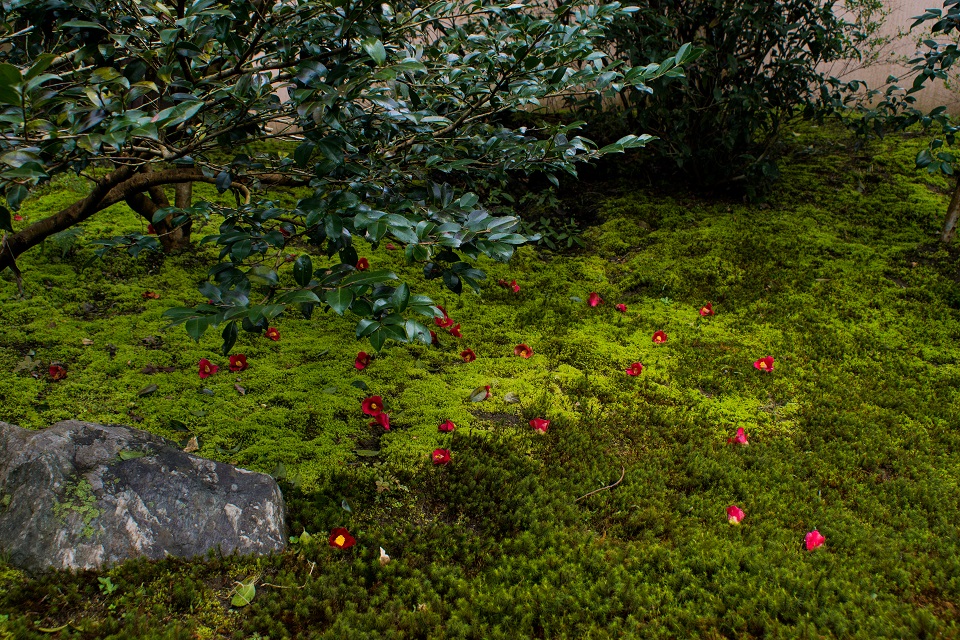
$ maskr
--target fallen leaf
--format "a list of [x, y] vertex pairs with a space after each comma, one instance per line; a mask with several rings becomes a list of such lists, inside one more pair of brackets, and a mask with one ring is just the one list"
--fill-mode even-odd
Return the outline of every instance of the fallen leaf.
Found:
[[490, 397], [490, 386], [482, 386], [474, 389], [468, 397], [467, 400], [474, 403], [483, 401]]
[[380, 551], [379, 562], [383, 567], [390, 562], [391, 558], [386, 552], [383, 547], [380, 547], [379, 550]]
[[158, 384], [152, 384], [142, 389], [138, 392], [138, 396], [144, 397], [152, 394], [158, 390]]
[[192, 436], [187, 443], [183, 450], [186, 453], [191, 453], [199, 450], [199, 445], [198, 440], [196, 436]]
[[241, 386], [237, 383], [236, 384], [235, 382], [234, 387], [241, 396], [245, 395], [245, 388]]
[[231, 600], [231, 604], [236, 607], [243, 607], [249, 605], [256, 595], [255, 584], [257, 580], [257, 576], [252, 576], [238, 584], [235, 594]]
[[350, 513], [352, 513], [352, 509], [346, 499], [342, 499], [341, 504], [342, 509]]
[[356, 388], [366, 391], [369, 387], [368, 386], [364, 381], [360, 380], [357, 380], [350, 383], [350, 384]]
[[521, 402], [519, 395], [513, 392], [509, 392], [504, 395], [504, 402], [512, 404]]
[[87, 338], [82, 338], [81, 342], [83, 346], [90, 346], [94, 344], [94, 340]]
[[171, 373], [176, 371], [176, 368], [172, 366], [165, 367], [161, 367], [151, 364], [146, 364], [140, 372], [147, 375], [152, 375], [158, 373]]

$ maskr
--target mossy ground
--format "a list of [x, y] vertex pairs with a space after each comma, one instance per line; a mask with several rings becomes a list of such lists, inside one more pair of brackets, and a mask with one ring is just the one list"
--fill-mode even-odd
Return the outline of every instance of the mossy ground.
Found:
[[[948, 199], [946, 182], [912, 170], [920, 139], [896, 138], [853, 152], [853, 141], [832, 130], [804, 129], [786, 150], [783, 180], [765, 205], [634, 191], [627, 179], [582, 187], [602, 191], [583, 254], [562, 257], [524, 248], [510, 265], [483, 264], [491, 279], [482, 296], [446, 294], [402, 263], [401, 252], [382, 249], [367, 256], [376, 268], [392, 268], [440, 302], [463, 328], [463, 340], [441, 335], [441, 348], [389, 346], [362, 373], [354, 370], [353, 320], [330, 316], [279, 319], [280, 342], [244, 333], [234, 350], [249, 357], [250, 370], [230, 375], [214, 334], [195, 344], [182, 329], [164, 330], [163, 309], [196, 302], [207, 259], [201, 251], [167, 258], [114, 256], [94, 263], [85, 240], [63, 259], [52, 245], [22, 257], [28, 299], [19, 300], [9, 276], [0, 281], [0, 420], [38, 428], [64, 418], [131, 424], [177, 440], [198, 435], [201, 455], [268, 472], [283, 464], [292, 533], [312, 532], [320, 543], [299, 544], [275, 557], [127, 563], [101, 573], [55, 574], [31, 580], [6, 567], [0, 576], [0, 638], [52, 637], [38, 629], [63, 627], [54, 637], [604, 638], [609, 637], [957, 637], [960, 594], [960, 291], [957, 252], [932, 243]], [[369, 428], [358, 403], [367, 393], [383, 396], [393, 429]], [[120, 208], [88, 223], [85, 239], [139, 225]], [[68, 183], [27, 204], [28, 218], [68, 202], [82, 186]], [[31, 349], [43, 367], [57, 360], [69, 373], [61, 382], [15, 370]], [[234, 583], [258, 574], [256, 600], [242, 610], [228, 606]], [[359, 542], [345, 553], [325, 545], [326, 531], [346, 525]], [[437, 445], [452, 448], [452, 464], [433, 468], [427, 455]], [[222, 366], [217, 376], [200, 381], [196, 363], [203, 356]], [[734, 502], [747, 512], [741, 527], [728, 526], [723, 509]], [[827, 538], [814, 553], [803, 549], [804, 534], [815, 527]], [[465, 402], [472, 388], [490, 384], [494, 397], [478, 404]], [[552, 420], [548, 434], [536, 436], [526, 424], [534, 416]], [[726, 444], [739, 426], [750, 434], [747, 448]], [[754, 359], [774, 355], [773, 374], [753, 370]], [[493, 285], [499, 277], [519, 281], [520, 294]], [[528, 361], [512, 356], [521, 341], [536, 351]], [[622, 371], [635, 360], [647, 367], [637, 379]], [[700, 319], [696, 309], [710, 300], [717, 316]], [[606, 301], [595, 310], [584, 303], [592, 290]], [[452, 436], [436, 431], [446, 418], [458, 424]], [[467, 365], [457, 355], [468, 346], [479, 356]], [[150, 364], [177, 369], [171, 373], [141, 373]], [[117, 590], [106, 595], [97, 577], [109, 577]], [[382, 568], [377, 560], [382, 545], [394, 560]], [[650, 341], [656, 329], [670, 336], [663, 346]], [[141, 398], [137, 392], [153, 383], [159, 391]], [[381, 451], [377, 457], [357, 457], [356, 449]]]

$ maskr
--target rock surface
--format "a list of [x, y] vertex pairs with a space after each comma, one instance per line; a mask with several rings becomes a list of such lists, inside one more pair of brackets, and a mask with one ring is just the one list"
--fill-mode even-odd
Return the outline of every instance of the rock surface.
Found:
[[149, 433], [119, 425], [108, 426], [76, 421], [63, 421], [39, 432], [0, 422], [0, 550], [13, 565], [34, 573], [46, 569], [92, 569], [140, 556], [157, 559], [168, 556], [193, 557], [217, 548], [223, 553], [258, 554], [282, 550], [286, 543], [285, 510], [279, 487], [271, 477], [183, 453], [174, 443]]

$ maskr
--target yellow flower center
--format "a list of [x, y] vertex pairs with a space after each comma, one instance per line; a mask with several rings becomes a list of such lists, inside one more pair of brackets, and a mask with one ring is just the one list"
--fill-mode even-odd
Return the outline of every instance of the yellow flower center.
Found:
[[343, 546], [346, 540], [346, 539], [343, 535], [339, 535], [335, 540], [336, 545], [341, 546]]

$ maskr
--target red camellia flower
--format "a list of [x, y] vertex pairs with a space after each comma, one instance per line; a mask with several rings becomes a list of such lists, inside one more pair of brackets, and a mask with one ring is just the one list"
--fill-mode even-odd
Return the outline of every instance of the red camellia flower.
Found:
[[476, 356], [472, 349], [468, 348], [460, 353], [461, 357], [465, 363], [473, 362], [476, 358]]
[[432, 454], [432, 458], [433, 464], [438, 465], [445, 465], [450, 462], [451, 458], [450, 450], [446, 449], [441, 449], [439, 448], [434, 450]]
[[774, 365], [774, 358], [771, 356], [768, 356], [761, 358], [754, 362], [754, 366], [757, 370], [767, 372], [772, 372]]
[[366, 368], [370, 364], [371, 360], [371, 356], [365, 352], [362, 351], [357, 354], [354, 365], [357, 370], [362, 370]]
[[509, 287], [513, 290], [514, 293], [519, 293], [521, 287], [517, 284], [516, 280], [514, 280], [510, 283]]
[[148, 235], [149, 234], [156, 234], [156, 231], [152, 224], [149, 224], [147, 228]]
[[451, 432], [455, 430], [455, 425], [452, 421], [448, 420], [438, 425], [438, 430], [441, 432], [447, 433]]
[[502, 287], [504, 288], [508, 288], [510, 286], [509, 285], [505, 279], [499, 279], [497, 284]]
[[743, 519], [745, 515], [742, 509], [735, 505], [731, 505], [726, 508], [726, 513], [728, 518], [728, 522], [732, 525], [739, 525]]
[[712, 307], [712, 303], [707, 303], [706, 305], [700, 308], [698, 312], [701, 317], [710, 316], [715, 315]]
[[550, 424], [550, 421], [545, 419], [539, 418], [534, 418], [529, 421], [530, 426], [539, 433], [546, 433], [547, 430]]
[[449, 328], [449, 333], [453, 336], [457, 338], [462, 338], [463, 336], [460, 329], [460, 325], [459, 323]]
[[436, 334], [433, 330], [429, 331], [431, 338], [431, 345], [434, 346], [439, 346], [440, 344], [437, 334]]
[[369, 423], [370, 426], [379, 425], [387, 431], [391, 430], [390, 429], [390, 423], [389, 414], [383, 412], [374, 416], [374, 420]]
[[246, 370], [248, 366], [247, 360], [245, 354], [237, 354], [229, 357], [229, 370], [232, 372], [238, 372]]
[[660, 344], [665, 343], [668, 339], [667, 334], [662, 331], [656, 331], [652, 337], [652, 341], [656, 344]]
[[57, 381], [61, 380], [65, 378], [67, 374], [65, 368], [58, 364], [50, 364], [48, 371], [50, 376], [53, 380]]
[[622, 303], [615, 305], [615, 309], [620, 312], [622, 313], [626, 313], [627, 309], [626, 305]]
[[392, 243], [388, 243], [387, 242], [386, 247], [388, 250], [396, 250], [397, 248], [397, 246]]
[[434, 318], [435, 323], [438, 327], [445, 328], [452, 326], [454, 322], [448, 315], [444, 308], [440, 305], [435, 305], [443, 314], [442, 318]]
[[280, 341], [280, 333], [275, 327], [269, 327], [265, 333], [266, 337], [274, 341]]
[[157, 293], [152, 291], [144, 291], [140, 296], [144, 299], [159, 299], [160, 297], [161, 296]]
[[625, 372], [630, 376], [637, 376], [641, 374], [643, 369], [643, 365], [639, 362], [635, 362], [626, 368]]
[[198, 364], [199, 368], [199, 376], [201, 379], [205, 379], [218, 372], [219, 366], [212, 364], [207, 358], [201, 358]]
[[383, 412], [384, 407], [382, 397], [380, 396], [372, 396], [362, 400], [362, 409], [363, 413], [372, 416], [376, 416]]
[[360, 258], [354, 267], [359, 271], [363, 271], [368, 270], [370, 266], [367, 258]]
[[533, 350], [529, 346], [524, 343], [521, 343], [516, 346], [514, 350], [514, 355], [519, 356], [525, 359], [530, 358], [533, 354]]
[[590, 292], [588, 299], [588, 305], [591, 307], [596, 307], [603, 302], [599, 294], [595, 292]]
[[17, 222], [20, 222], [24, 220], [24, 218], [23, 216], [19, 214], [15, 214], [13, 217], [13, 220]]
[[743, 445], [747, 445], [749, 444], [747, 435], [746, 434], [744, 428], [740, 427], [742, 428], [738, 428], [735, 436], [728, 439], [728, 443]]
[[329, 539], [329, 546], [339, 549], [346, 549], [355, 545], [356, 539], [350, 534], [346, 528], [339, 527], [341, 528], [335, 528], [331, 531]]
[[825, 537], [816, 529], [806, 534], [805, 539], [805, 543], [807, 551], [812, 551], [825, 543]]

